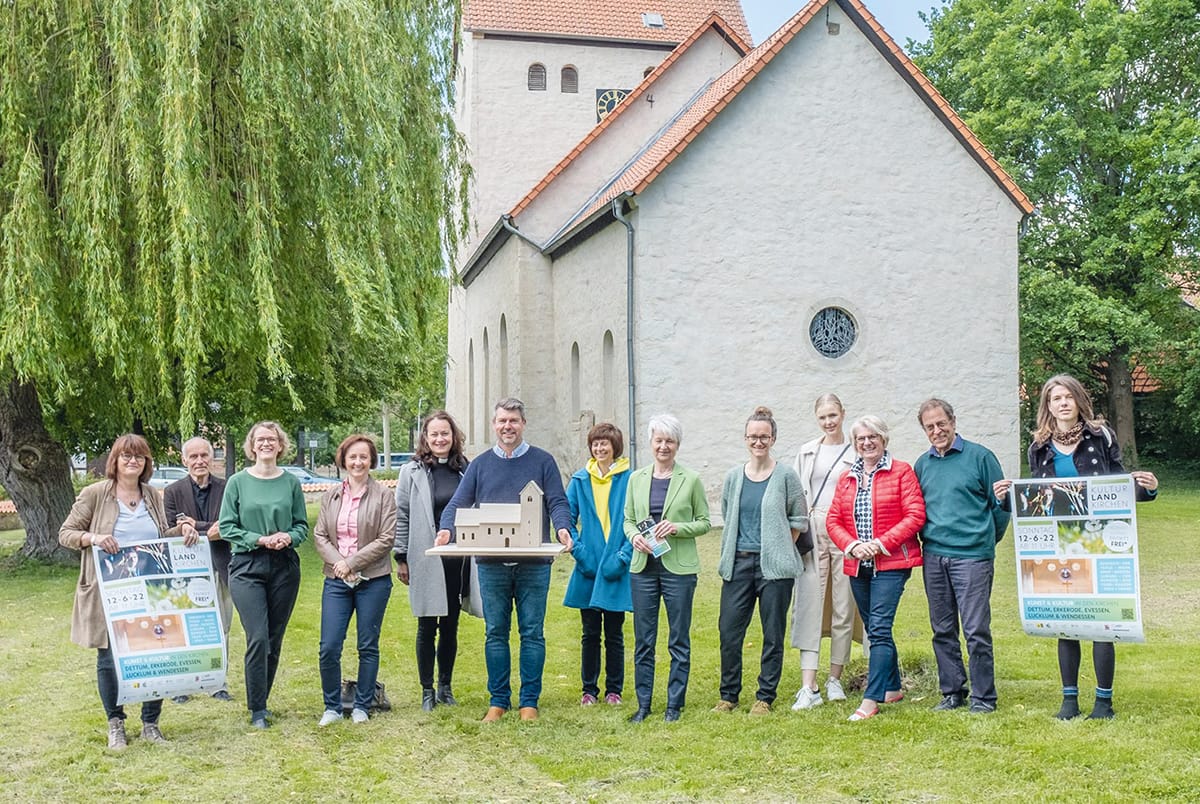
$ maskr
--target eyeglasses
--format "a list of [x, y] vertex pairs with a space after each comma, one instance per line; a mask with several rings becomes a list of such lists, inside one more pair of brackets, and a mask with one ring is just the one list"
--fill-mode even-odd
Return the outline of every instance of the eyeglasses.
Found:
[[853, 441], [857, 444], [863, 444], [881, 441], [881, 436], [874, 434], [870, 434], [872, 435], [856, 436]]
[[752, 443], [770, 443], [772, 436], [768, 435], [745, 435], [745, 441]]
[[124, 452], [123, 452], [118, 455], [120, 460], [126, 463], [139, 463], [145, 460], [145, 456]]
[[274, 436], [267, 437], [257, 437], [254, 439], [254, 443], [259, 444], [278, 443], [278, 438]]

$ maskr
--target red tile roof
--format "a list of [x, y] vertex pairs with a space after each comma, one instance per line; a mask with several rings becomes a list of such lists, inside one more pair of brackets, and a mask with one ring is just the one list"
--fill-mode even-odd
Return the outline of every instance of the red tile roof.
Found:
[[[715, 82], [656, 143], [651, 146], [586, 210], [576, 217], [575, 221], [586, 219], [624, 192], [640, 193], [683, 151], [732, 100], [795, 36], [830, 0], [813, 0], [788, 22]], [[912, 87], [922, 96], [1016, 205], [1027, 215], [1033, 211], [1032, 203], [919, 69], [895, 43], [859, 0], [845, 0], [843, 7], [852, 18], [857, 14], [869, 35], [878, 38], [876, 44]]]
[[721, 35], [743, 56], [751, 50], [748, 42], [736, 33], [720, 15], [714, 12], [692, 32], [690, 36], [681, 43], [610, 113], [585, 136], [583, 140], [562, 159], [509, 213], [512, 218], [524, 211], [543, 190], [549, 185], [594, 141], [619, 118], [624, 111], [633, 107], [635, 102], [650, 89], [657, 79], [689, 49], [707, 31], [714, 30]]
[[[679, 43], [713, 12], [719, 13], [744, 41], [751, 42], [751, 35], [739, 0], [585, 0], [464, 0], [463, 26], [467, 31], [523, 33], [610, 40]], [[662, 28], [647, 27], [642, 20], [643, 13], [659, 13], [666, 25]]]

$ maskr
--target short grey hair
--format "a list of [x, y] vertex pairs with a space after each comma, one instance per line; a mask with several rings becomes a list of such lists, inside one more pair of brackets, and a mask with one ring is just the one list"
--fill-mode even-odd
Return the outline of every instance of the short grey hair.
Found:
[[211, 442], [206, 438], [199, 436], [195, 436], [184, 442], [181, 447], [181, 455], [185, 455], [188, 451], [189, 445], [202, 444], [207, 448], [208, 455], [211, 457], [215, 455], [215, 451]]
[[850, 429], [852, 438], [857, 437], [857, 431], [861, 429], [880, 436], [885, 448], [889, 445], [890, 431], [886, 423], [878, 417], [873, 415], [866, 415], [859, 418], [853, 422]]
[[495, 405], [493, 411], [493, 419], [495, 419], [496, 413], [501, 410], [512, 412], [518, 412], [522, 421], [526, 421], [525, 407], [523, 402], [519, 399], [514, 397], [509, 397], [500, 400]]
[[940, 408], [951, 422], [956, 422], [955, 414], [952, 406], [944, 400], [937, 398], [930, 398], [921, 404], [918, 411], [918, 424], [924, 428], [923, 416], [929, 411]]
[[669, 438], [678, 444], [682, 444], [683, 428], [679, 419], [672, 415], [663, 413], [654, 415], [650, 417], [647, 430], [649, 440], [653, 440], [655, 433], [659, 433]]

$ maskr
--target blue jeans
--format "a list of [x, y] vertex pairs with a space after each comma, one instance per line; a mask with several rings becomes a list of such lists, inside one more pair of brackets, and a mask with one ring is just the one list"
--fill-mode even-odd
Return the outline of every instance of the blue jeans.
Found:
[[997, 700], [994, 678], [993, 644], [990, 629], [990, 597], [993, 583], [994, 560], [955, 558], [925, 553], [923, 575], [933, 636], [932, 642], [938, 669], [940, 691], [944, 695], [968, 691], [968, 679], [959, 642], [959, 622], [966, 641], [970, 668], [970, 696], [972, 701], [995, 705]]
[[858, 575], [850, 578], [851, 588], [870, 641], [868, 680], [864, 698], [878, 702], [885, 701], [886, 692], [901, 690], [898, 654], [892, 635], [893, 624], [901, 595], [912, 569], [882, 571], [875, 573], [871, 567], [860, 567]]
[[651, 558], [642, 572], [630, 574], [632, 596], [635, 646], [634, 657], [635, 685], [639, 708], [648, 710], [651, 705], [654, 683], [660, 601], [666, 610], [669, 627], [668, 651], [671, 657], [667, 691], [667, 709], [680, 710], [684, 708], [690, 669], [690, 629], [693, 599], [697, 581], [696, 575], [675, 574], [664, 568], [659, 560]]
[[353, 589], [339, 579], [325, 578], [322, 597], [319, 654], [319, 666], [325, 710], [341, 711], [341, 657], [351, 615], [356, 614], [358, 666], [357, 685], [354, 707], [367, 711], [374, 696], [379, 667], [379, 642], [381, 626], [393, 584], [390, 573], [361, 582]]
[[477, 566], [482, 606], [485, 620], [485, 661], [487, 669], [490, 705], [510, 710], [512, 701], [510, 637], [512, 613], [515, 604], [520, 641], [519, 658], [520, 682], [519, 707], [537, 707], [541, 692], [546, 650], [543, 629], [551, 571], [550, 564], [525, 562], [512, 564], [478, 562]]

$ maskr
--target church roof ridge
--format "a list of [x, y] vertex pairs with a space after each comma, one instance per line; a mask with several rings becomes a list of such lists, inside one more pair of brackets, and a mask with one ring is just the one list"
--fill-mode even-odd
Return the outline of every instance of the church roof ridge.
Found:
[[[644, 0], [640, 5], [625, 0], [489, 0], [464, 0], [463, 28], [471, 32], [545, 35], [630, 42], [678, 43], [703, 19], [713, 12], [718, 13], [732, 26], [732, 30], [744, 41], [752, 41], [740, 0]], [[663, 24], [651, 26], [644, 21], [644, 15], [658, 15]]]
[[812, 0], [777, 31], [716, 80], [706, 93], [693, 104], [664, 134], [656, 144], [646, 150], [594, 200], [592, 205], [578, 212], [560, 231], [570, 230], [577, 223], [586, 219], [624, 193], [638, 194], [660, 175], [770, 61], [830, 2], [837, 2], [931, 109], [954, 134], [1017, 207], [1027, 215], [1034, 210], [1031, 201], [928, 79], [886, 32], [860, 0]]
[[682, 57], [707, 31], [715, 29], [744, 57], [751, 49], [747, 40], [741, 37], [718, 12], [713, 12], [647, 76], [602, 120], [535, 185], [508, 213], [510, 217], [515, 217], [529, 207], [544, 190], [575, 161], [578, 156], [619, 119], [624, 112], [633, 107], [634, 103], [651, 89], [660, 76]]

